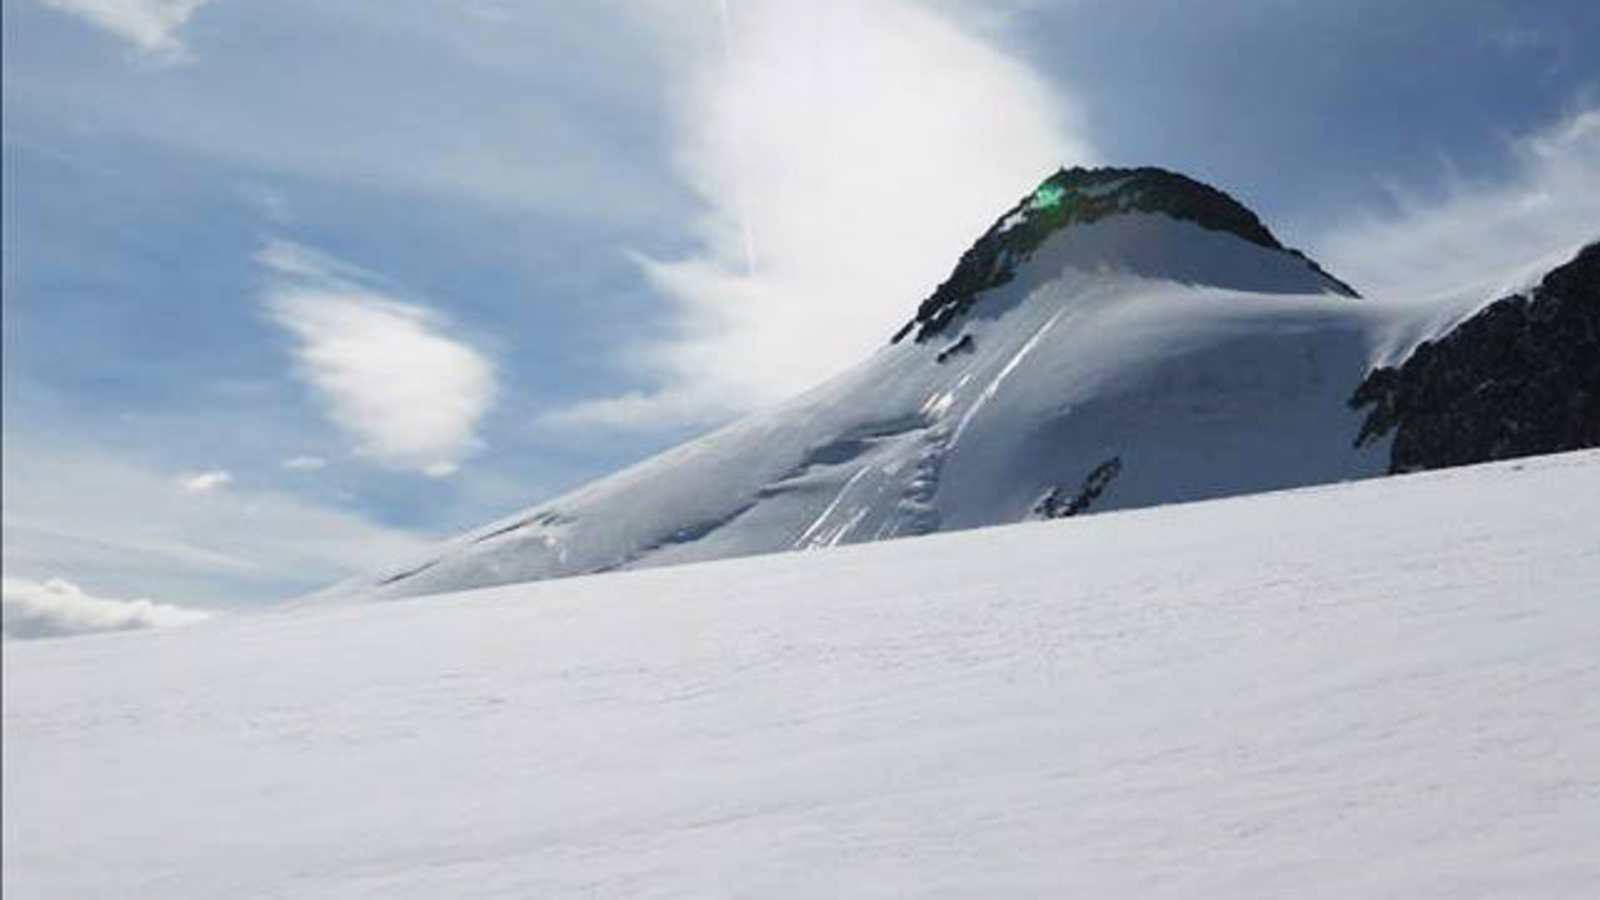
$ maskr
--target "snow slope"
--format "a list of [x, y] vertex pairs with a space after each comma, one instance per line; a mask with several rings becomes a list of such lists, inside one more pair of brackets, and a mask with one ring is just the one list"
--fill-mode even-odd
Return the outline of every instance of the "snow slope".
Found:
[[167, 630], [5, 646], [3, 885], [5, 897], [701, 897], [712, 896], [1593, 897], [1600, 864], [1600, 450], [1432, 473], [885, 543], [532, 584], [391, 604], [317, 607]]
[[[898, 340], [852, 370], [789, 403], [739, 422], [598, 482], [454, 540], [399, 570], [338, 585], [326, 597], [393, 597], [615, 570], [826, 546], [1021, 521], [1051, 492], [1070, 497], [1097, 468], [1116, 460], [1118, 470], [1092, 508], [1097, 511], [1207, 498], [1381, 474], [1387, 466], [1387, 443], [1352, 449], [1362, 418], [1345, 404], [1367, 369], [1415, 332], [1415, 313], [1360, 301], [1306, 258], [1281, 248], [1254, 216], [1221, 193], [1158, 170], [1113, 170], [1150, 173], [1181, 202], [1246, 223], [1240, 234], [1128, 205], [1148, 202], [1135, 175], [1088, 187], [1077, 196], [1096, 213], [1086, 220], [1037, 229], [1038, 245], [1011, 239], [1042, 213], [1026, 200], [997, 222], [951, 276], [981, 285], [972, 307], [929, 340]], [[1073, 170], [1054, 179], [1100, 178], [1111, 170]]]

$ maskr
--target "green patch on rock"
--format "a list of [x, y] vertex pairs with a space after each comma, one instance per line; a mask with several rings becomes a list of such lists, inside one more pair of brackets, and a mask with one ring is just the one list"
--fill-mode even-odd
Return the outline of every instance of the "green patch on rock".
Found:
[[1040, 210], [1057, 207], [1061, 204], [1066, 192], [1065, 187], [1047, 181], [1036, 190], [1029, 204], [1029, 210]]

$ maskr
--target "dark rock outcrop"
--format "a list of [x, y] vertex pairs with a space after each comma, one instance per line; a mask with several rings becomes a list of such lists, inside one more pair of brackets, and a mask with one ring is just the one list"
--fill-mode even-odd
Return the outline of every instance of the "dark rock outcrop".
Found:
[[1011, 281], [1018, 266], [1051, 235], [1070, 225], [1091, 223], [1114, 214], [1133, 212], [1162, 213], [1212, 230], [1225, 231], [1260, 246], [1298, 256], [1353, 298], [1359, 295], [1299, 252], [1282, 246], [1255, 214], [1226, 193], [1175, 172], [1153, 167], [1088, 169], [1079, 167], [1058, 170], [993, 224], [961, 258], [952, 274], [919, 307], [915, 316], [891, 338], [893, 344], [914, 333], [914, 340], [919, 343], [940, 333], [971, 306], [983, 292]]
[[1401, 366], [1373, 369], [1349, 401], [1351, 408], [1372, 407], [1355, 441], [1357, 447], [1394, 432], [1389, 471], [1399, 473], [1600, 446], [1600, 243], [1589, 244], [1571, 261], [1550, 272], [1529, 293], [1501, 298], [1439, 339], [1420, 344]]
[[1117, 456], [1103, 462], [1090, 472], [1077, 492], [1069, 498], [1063, 499], [1060, 487], [1052, 489], [1035, 503], [1032, 512], [1040, 518], [1051, 519], [1070, 517], [1086, 512], [1095, 500], [1100, 496], [1122, 469], [1121, 458]]
[[976, 346], [972, 334], [965, 334], [953, 344], [938, 353], [935, 362], [942, 364], [957, 354], [974, 352]]

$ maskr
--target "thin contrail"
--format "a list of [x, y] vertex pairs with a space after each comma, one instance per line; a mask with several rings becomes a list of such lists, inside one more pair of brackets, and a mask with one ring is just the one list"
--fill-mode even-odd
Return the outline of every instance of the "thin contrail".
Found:
[[731, 22], [727, 0], [718, 0], [718, 6], [720, 17], [723, 38], [725, 58], [730, 54], [731, 42]]
[[[750, 221], [749, 190], [741, 173], [735, 173], [736, 199], [744, 241], [748, 275], [753, 275], [756, 268], [756, 257], [754, 237]], [[732, 27], [728, 4], [728, 0], [717, 0], [723, 43], [725, 68], [731, 70], [732, 52]], [[741, 149], [744, 143], [741, 138], [742, 132], [735, 135], [735, 150], [736, 160], [742, 157]]]

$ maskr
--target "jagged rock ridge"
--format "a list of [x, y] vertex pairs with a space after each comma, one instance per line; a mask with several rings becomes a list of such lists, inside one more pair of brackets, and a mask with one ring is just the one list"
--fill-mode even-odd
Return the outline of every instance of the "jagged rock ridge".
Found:
[[1399, 473], [1600, 446], [1600, 244], [1588, 244], [1572, 261], [1551, 271], [1529, 292], [1500, 299], [1438, 339], [1421, 343], [1401, 366], [1375, 368], [1360, 385], [1349, 402], [1352, 408], [1372, 407], [1356, 439], [1357, 447], [1394, 432], [1389, 471]]

